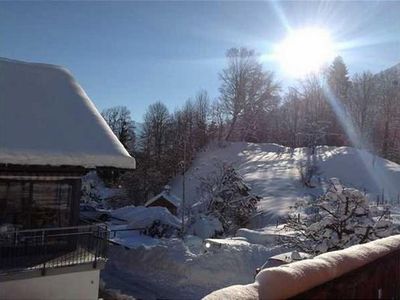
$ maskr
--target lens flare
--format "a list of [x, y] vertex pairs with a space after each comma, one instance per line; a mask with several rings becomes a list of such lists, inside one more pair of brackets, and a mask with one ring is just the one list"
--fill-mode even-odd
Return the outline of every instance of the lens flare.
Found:
[[382, 192], [393, 197], [396, 193], [396, 186], [394, 181], [393, 183], [393, 178], [388, 177], [385, 172], [385, 169], [378, 165], [376, 166], [371, 158], [375, 154], [370, 154], [366, 149], [370, 148], [357, 131], [353, 121], [350, 115], [346, 110], [340, 99], [335, 96], [326, 82], [323, 89], [323, 91], [327, 100], [341, 125], [344, 130], [346, 135], [350, 141], [352, 146], [359, 149], [358, 154], [366, 170], [377, 186], [386, 186], [387, 190]]

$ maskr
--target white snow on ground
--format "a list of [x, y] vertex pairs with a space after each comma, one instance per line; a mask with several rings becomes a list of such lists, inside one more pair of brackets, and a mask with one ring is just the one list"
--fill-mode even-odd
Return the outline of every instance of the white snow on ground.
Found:
[[[275, 223], [278, 218], [285, 216], [290, 205], [300, 198], [316, 196], [323, 192], [324, 182], [333, 176], [339, 178], [343, 185], [357, 188], [368, 193], [371, 200], [375, 200], [378, 195], [385, 194], [385, 199], [397, 200], [400, 190], [400, 165], [378, 157], [375, 157], [368, 152], [350, 147], [330, 147], [322, 146], [317, 148], [315, 158], [316, 163], [320, 170], [321, 186], [313, 189], [303, 187], [299, 179], [298, 164], [307, 161], [309, 151], [305, 148], [299, 148], [293, 149], [274, 144], [238, 143], [227, 143], [225, 147], [211, 146], [205, 151], [199, 154], [186, 174], [186, 197], [191, 204], [199, 201], [199, 194], [200, 178], [205, 176], [214, 170], [216, 162], [224, 162], [231, 163], [243, 177], [254, 193], [262, 197], [258, 207], [260, 215], [255, 218], [252, 223], [253, 228], [259, 228]], [[179, 175], [171, 183], [173, 193], [179, 196], [182, 192], [182, 179]]]
[[[252, 298], [257, 290], [257, 283], [249, 284], [254, 281], [255, 269], [265, 263], [269, 257], [291, 250], [276, 245], [276, 240], [281, 235], [290, 236], [290, 232], [281, 231], [282, 226], [276, 227], [276, 220], [285, 215], [296, 200], [317, 196], [324, 192], [328, 178], [337, 177], [345, 186], [354, 187], [365, 191], [371, 200], [375, 200], [377, 195], [381, 195], [383, 190], [386, 199], [396, 200], [400, 187], [400, 169], [399, 165], [350, 147], [318, 147], [315, 160], [321, 172], [316, 188], [307, 188], [302, 185], [297, 167], [299, 163], [307, 161], [308, 150], [303, 148], [293, 150], [279, 145], [270, 144], [232, 143], [223, 148], [214, 146], [199, 154], [186, 174], [186, 199], [193, 204], [199, 201], [199, 178], [212, 172], [217, 162], [232, 163], [256, 195], [263, 196], [258, 206], [259, 215], [252, 221], [252, 229], [240, 229], [235, 235], [245, 240], [219, 239], [210, 239], [211, 248], [205, 253], [204, 241], [197, 237], [186, 236], [184, 242], [178, 239], [155, 239], [140, 235], [137, 231], [133, 233], [119, 232], [114, 240], [124, 246], [112, 246], [110, 250], [110, 259], [102, 276], [109, 287], [139, 298], [152, 299], [156, 298], [197, 299], [217, 289], [232, 285], [242, 284], [246, 285], [246, 289], [236, 285], [235, 295]], [[139, 212], [142, 208], [127, 207], [114, 212], [122, 219], [137, 209], [137, 215], [130, 221], [141, 222], [147, 218]], [[180, 175], [172, 181], [171, 193], [181, 197], [182, 179]], [[224, 298], [233, 298], [232, 294], [216, 294]], [[203, 233], [204, 238], [209, 234]]]
[[[348, 273], [392, 252], [400, 249], [400, 234], [370, 242], [366, 244], [356, 245], [343, 250], [335, 251], [322, 254], [312, 259], [308, 259], [282, 266], [264, 269], [258, 274], [254, 283], [249, 285], [241, 286], [234, 286], [213, 292], [204, 299], [241, 299], [245, 298], [250, 299], [286, 299], [292, 297], [310, 289]], [[243, 295], [244, 297], [238, 296]]]
[[295, 233], [287, 229], [282, 225], [277, 226], [273, 225], [274, 226], [267, 226], [263, 228], [254, 230], [249, 229], [245, 228], [240, 228], [236, 233], [236, 237], [245, 237], [248, 242], [256, 244], [267, 245], [276, 244], [279, 240], [280, 237], [289, 237]]
[[233, 284], [244, 284], [254, 281], [255, 270], [265, 262], [266, 258], [287, 251], [280, 246], [266, 247], [245, 242], [233, 242], [229, 240], [222, 247], [206, 252], [201, 239], [196, 242], [194, 237], [184, 242], [178, 239], [160, 239], [158, 245], [151, 247], [137, 247], [133, 249], [127, 249], [121, 246], [111, 246], [109, 250], [109, 260], [102, 275], [107, 285], [114, 289], [118, 289], [127, 294], [146, 299], [164, 298], [171, 299], [198, 299], [215, 290]]
[[[119, 231], [112, 231], [112, 235], [110, 237], [110, 241], [116, 244], [123, 246], [128, 249], [138, 248], [142, 247], [147, 248], [157, 245], [161, 242], [159, 239], [148, 236], [141, 234], [139, 230], [131, 230], [125, 225], [118, 227]], [[112, 227], [111, 230], [114, 230], [118, 228]]]

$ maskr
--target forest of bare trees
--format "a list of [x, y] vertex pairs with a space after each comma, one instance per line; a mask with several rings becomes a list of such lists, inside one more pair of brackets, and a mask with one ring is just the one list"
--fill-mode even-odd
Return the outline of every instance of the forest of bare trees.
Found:
[[115, 107], [104, 110], [102, 115], [125, 147], [137, 158], [138, 166], [134, 172], [122, 174], [119, 179], [126, 187], [135, 204], [139, 204], [161, 190], [168, 181], [189, 166], [198, 151], [202, 150], [209, 142], [240, 141], [261, 143], [268, 142], [276, 143], [291, 147], [310, 147], [320, 145], [363, 147], [376, 154], [400, 163], [400, 67], [389, 69], [376, 75], [367, 71], [350, 76], [346, 65], [341, 57], [335, 58], [331, 65], [316, 74], [311, 74], [284, 90], [278, 83], [273, 73], [265, 69], [258, 55], [252, 50], [231, 48], [226, 53], [227, 65], [219, 74], [220, 85], [219, 96], [212, 100], [204, 89], [188, 100], [181, 108], [172, 112], [160, 101], [150, 105], [144, 115], [142, 127], [137, 137], [134, 132], [134, 125], [127, 107]]

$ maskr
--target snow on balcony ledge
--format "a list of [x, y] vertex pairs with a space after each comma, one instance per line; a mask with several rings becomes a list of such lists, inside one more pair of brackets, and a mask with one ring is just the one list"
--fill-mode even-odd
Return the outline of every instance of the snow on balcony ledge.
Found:
[[367, 243], [353, 246], [343, 250], [329, 252], [318, 256], [312, 259], [303, 260], [286, 265], [265, 269], [258, 274], [253, 284], [232, 286], [214, 292], [206, 296], [205, 299], [279, 299], [286, 299], [295, 296], [339, 277], [343, 275], [366, 265], [395, 251], [400, 250], [400, 235], [396, 235]]

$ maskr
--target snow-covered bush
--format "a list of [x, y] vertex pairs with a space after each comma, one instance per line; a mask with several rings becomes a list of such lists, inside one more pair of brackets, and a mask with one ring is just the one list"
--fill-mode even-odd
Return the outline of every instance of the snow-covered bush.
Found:
[[223, 227], [219, 219], [212, 215], [208, 215], [200, 214], [195, 217], [195, 218], [189, 229], [189, 233], [202, 238], [205, 239], [205, 238], [218, 237], [222, 235], [224, 231]]
[[89, 173], [83, 177], [81, 189], [81, 201], [85, 203], [89, 203], [94, 202], [99, 203], [103, 200], [100, 193], [99, 186], [102, 185], [100, 181], [100, 180], [96, 174], [96, 172], [91, 172]]
[[222, 224], [223, 228], [226, 233], [230, 233], [234, 232], [239, 228], [247, 225], [251, 216], [256, 212], [256, 204], [260, 198], [250, 192], [250, 187], [245, 184], [243, 179], [230, 164], [217, 164], [216, 171], [205, 178], [201, 178], [201, 197], [203, 202], [205, 202], [206, 210], [205, 214], [211, 214], [217, 217]]
[[180, 228], [178, 228], [169, 224], [165, 224], [160, 220], [154, 220], [152, 224], [141, 231], [141, 233], [149, 236], [154, 237], [163, 238], [161, 237], [169, 238], [173, 236], [177, 236], [180, 232]]
[[301, 182], [304, 186], [312, 188], [316, 186], [313, 182], [313, 179], [320, 174], [320, 172], [319, 168], [310, 155], [309, 155], [306, 161], [298, 163], [297, 165], [297, 169], [299, 173]]
[[304, 204], [295, 205], [293, 212], [289, 214], [285, 228], [295, 231], [295, 235], [289, 239], [284, 239], [284, 241], [309, 253], [317, 254], [345, 248], [356, 244], [360, 244], [397, 233], [398, 231], [389, 218], [387, 211], [382, 211], [381, 215], [375, 220], [369, 206], [367, 198], [358, 190], [351, 188], [344, 188], [340, 183], [338, 179], [332, 178], [330, 187], [324, 195], [317, 199]]
[[96, 171], [92, 171], [82, 178], [81, 197], [81, 202], [87, 203], [93, 206], [99, 206], [115, 208], [121, 207], [129, 204], [129, 201], [124, 190], [119, 188], [112, 188], [106, 187], [102, 179], [98, 175]]

